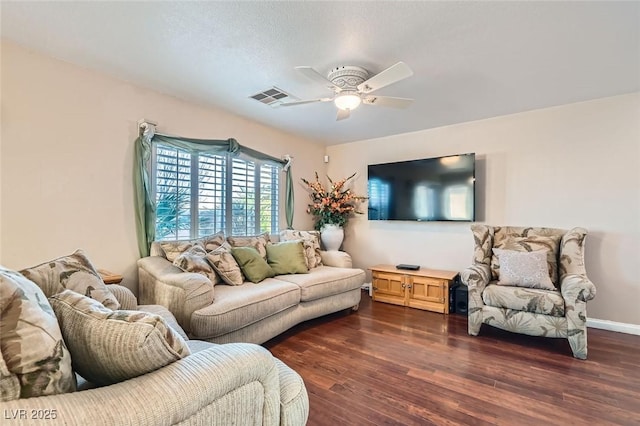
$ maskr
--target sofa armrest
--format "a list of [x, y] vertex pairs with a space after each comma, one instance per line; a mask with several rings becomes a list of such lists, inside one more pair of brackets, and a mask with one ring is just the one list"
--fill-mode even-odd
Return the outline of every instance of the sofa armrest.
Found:
[[343, 251], [320, 251], [321, 258], [324, 265], [328, 266], [344, 268], [352, 268], [352, 260], [351, 256], [347, 253]]
[[137, 310], [137, 300], [135, 296], [131, 290], [121, 285], [117, 284], [110, 284], [106, 286], [109, 290], [116, 298], [120, 304], [120, 310]]
[[166, 307], [176, 318], [178, 322], [185, 331], [189, 334], [191, 317], [194, 311], [210, 305], [214, 299], [214, 286], [208, 278], [201, 274], [185, 272], [175, 266], [165, 258], [157, 256], [150, 256], [138, 260], [139, 286], [139, 298], [141, 304], [150, 305], [161, 305]]
[[563, 277], [560, 287], [562, 295], [565, 302], [573, 306], [577, 301], [582, 302], [586, 302], [593, 299], [596, 294], [596, 287], [588, 278], [585, 274], [568, 274]]
[[25, 414], [20, 424], [101, 425], [157, 425], [201, 423], [222, 424], [278, 424], [280, 392], [278, 371], [275, 360], [267, 350], [257, 345], [247, 344], [228, 344], [208, 348], [148, 374], [123, 382], [100, 388], [59, 395], [15, 400], [2, 403], [5, 413]]
[[481, 293], [488, 284], [491, 276], [490, 269], [489, 265], [483, 264], [478, 263], [473, 265], [462, 271], [460, 275], [462, 283], [466, 285], [470, 291], [474, 289]]
[[468, 333], [471, 335], [478, 335], [483, 319], [483, 311], [484, 303], [482, 297], [482, 293], [490, 281], [491, 274], [489, 265], [481, 263], [476, 263], [460, 273], [462, 283], [468, 286]]

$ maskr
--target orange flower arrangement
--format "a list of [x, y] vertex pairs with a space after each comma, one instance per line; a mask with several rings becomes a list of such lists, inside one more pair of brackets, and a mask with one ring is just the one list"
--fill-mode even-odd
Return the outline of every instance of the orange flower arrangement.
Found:
[[315, 217], [315, 229], [319, 230], [326, 224], [334, 224], [340, 226], [344, 226], [353, 214], [363, 214], [356, 207], [357, 203], [364, 201], [367, 197], [354, 195], [351, 189], [345, 189], [346, 183], [355, 177], [356, 173], [344, 179], [334, 182], [328, 175], [327, 178], [332, 187], [328, 191], [319, 180], [317, 172], [315, 174], [315, 181], [311, 182], [303, 178], [301, 180], [307, 187], [312, 203], [308, 205], [307, 212]]

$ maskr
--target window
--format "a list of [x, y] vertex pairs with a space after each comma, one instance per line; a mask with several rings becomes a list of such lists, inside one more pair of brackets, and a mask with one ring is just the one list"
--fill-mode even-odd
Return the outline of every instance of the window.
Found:
[[248, 158], [235, 158], [229, 154], [198, 154], [163, 144], [155, 144], [152, 165], [152, 188], [157, 207], [156, 214], [156, 240], [172, 240], [196, 238], [222, 231], [229, 235], [251, 235], [263, 232], [276, 233], [279, 227], [279, 173], [282, 167]]

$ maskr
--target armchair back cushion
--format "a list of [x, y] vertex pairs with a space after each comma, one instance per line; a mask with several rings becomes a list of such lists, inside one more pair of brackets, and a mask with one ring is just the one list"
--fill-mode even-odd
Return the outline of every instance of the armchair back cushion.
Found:
[[[559, 282], [558, 277], [558, 256], [560, 241], [566, 231], [552, 228], [512, 227], [493, 227], [493, 243], [492, 248], [512, 250], [524, 252], [528, 252], [542, 250], [548, 250], [547, 259], [551, 281], [555, 286]], [[491, 258], [491, 271], [493, 280], [498, 280], [500, 276], [500, 264], [497, 256], [494, 253]]]

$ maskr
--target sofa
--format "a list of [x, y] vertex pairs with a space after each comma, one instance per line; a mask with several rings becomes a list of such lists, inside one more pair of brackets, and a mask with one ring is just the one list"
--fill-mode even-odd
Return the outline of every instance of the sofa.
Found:
[[[280, 234], [281, 238], [289, 232], [289, 238], [301, 237], [304, 242], [308, 268], [301, 273], [276, 275], [256, 283], [246, 280], [240, 285], [213, 284], [211, 279], [201, 273], [187, 272], [175, 265], [167, 255], [167, 247], [173, 250], [175, 246], [154, 242], [151, 246], [151, 255], [138, 261], [139, 283], [139, 297], [142, 303], [165, 306], [172, 313], [190, 338], [217, 343], [246, 342], [260, 344], [282, 333], [298, 323], [345, 309], [357, 310], [361, 296], [361, 287], [365, 280], [365, 274], [363, 270], [352, 267], [351, 257], [345, 252], [320, 250], [318, 234], [305, 231], [286, 231]], [[271, 247], [272, 242], [267, 234], [257, 247], [261, 251]], [[205, 241], [191, 241], [211, 248], [211, 237]]]
[[[69, 289], [75, 277], [83, 275], [67, 269], [59, 274], [52, 273], [55, 260], [43, 265], [52, 269], [41, 275], [48, 279], [59, 276], [65, 291], [50, 295], [52, 287], [38, 283], [41, 289], [25, 277], [35, 278], [26, 271], [19, 273], [0, 267], [0, 307], [2, 311], [2, 356], [0, 360], [0, 397], [5, 421], [21, 424], [105, 425], [182, 425], [199, 424], [305, 425], [309, 410], [307, 391], [301, 377], [261, 346], [247, 343], [221, 344], [190, 340], [167, 309], [157, 305], [139, 305], [131, 290], [119, 285], [108, 285], [99, 290], [117, 305], [117, 310], [109, 309], [90, 297], [96, 296], [96, 285], [89, 286], [81, 293]], [[106, 315], [107, 323], [130, 329], [142, 317], [156, 325], [144, 324], [143, 340], [130, 340], [125, 336], [115, 333], [95, 347], [95, 359], [89, 359], [89, 369], [103, 361], [101, 355], [128, 363], [147, 363], [135, 351], [145, 350], [152, 334], [163, 328], [173, 339], [164, 345], [186, 344], [188, 348], [174, 361], [147, 373], [115, 383], [97, 385], [82, 378], [75, 367], [83, 364], [76, 350], [81, 336], [101, 334], [100, 326], [83, 331], [62, 314], [59, 305], [65, 305], [65, 297], [94, 306], [96, 315]], [[49, 337], [57, 334], [62, 355], [71, 357], [64, 365], [56, 355], [54, 367], [50, 364], [51, 356], [41, 360], [34, 357], [37, 350], [31, 330], [25, 334], [27, 341], [11, 342], [17, 328], [35, 324], [39, 330], [42, 326], [33, 321], [34, 312], [38, 311], [45, 324], [59, 329], [55, 333], [47, 330], [45, 338], [35, 337], [44, 346]], [[109, 355], [110, 344], [127, 349], [118, 356]], [[74, 380], [58, 380], [65, 369]], [[13, 321], [15, 316], [29, 313], [32, 318]], [[26, 366], [15, 365], [21, 362], [30, 364]], [[89, 263], [84, 258], [82, 268]], [[55, 387], [67, 387], [65, 391]]]

